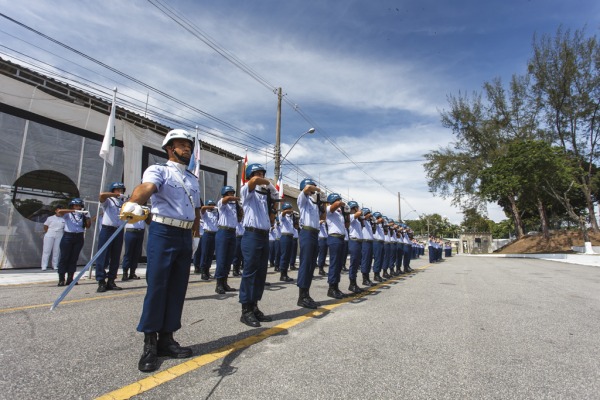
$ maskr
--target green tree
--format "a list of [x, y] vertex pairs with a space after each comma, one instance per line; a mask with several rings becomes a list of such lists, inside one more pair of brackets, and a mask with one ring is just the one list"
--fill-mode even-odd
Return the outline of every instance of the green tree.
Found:
[[[545, 34], [539, 38], [534, 36], [533, 55], [528, 64], [529, 73], [536, 80], [533, 89], [538, 103], [542, 108], [549, 139], [560, 145], [565, 155], [572, 154], [576, 164], [576, 182], [569, 188], [581, 191], [586, 202], [588, 218], [595, 232], [599, 231], [598, 224], [594, 212], [593, 185], [591, 184], [594, 174], [592, 167], [598, 156], [598, 149], [600, 134], [600, 47], [595, 36], [587, 38], [583, 30], [570, 31], [559, 28], [553, 38]], [[567, 206], [565, 192], [555, 194]]]

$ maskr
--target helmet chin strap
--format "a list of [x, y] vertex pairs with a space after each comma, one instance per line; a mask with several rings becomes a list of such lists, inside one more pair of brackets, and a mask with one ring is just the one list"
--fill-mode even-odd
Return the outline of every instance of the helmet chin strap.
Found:
[[177, 150], [173, 148], [173, 152], [174, 156], [178, 159], [181, 164], [183, 164], [188, 165], [190, 161], [190, 158], [186, 158], [184, 157], [179, 155], [176, 151]]

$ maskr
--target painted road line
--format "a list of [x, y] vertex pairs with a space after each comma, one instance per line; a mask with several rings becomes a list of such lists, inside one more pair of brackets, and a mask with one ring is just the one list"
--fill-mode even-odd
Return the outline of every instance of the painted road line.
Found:
[[138, 395], [179, 377], [225, 357], [231, 353], [248, 347], [287, 330], [301, 323], [330, 311], [346, 303], [365, 296], [390, 282], [399, 280], [406, 276], [414, 275], [417, 271], [426, 269], [431, 264], [418, 268], [408, 274], [392, 278], [375, 286], [368, 288], [361, 294], [350, 296], [329, 305], [323, 306], [318, 309], [275, 326], [257, 334], [225, 346], [203, 355], [199, 356], [138, 381], [106, 394], [98, 398], [98, 400], [113, 400], [128, 399], [134, 396]]

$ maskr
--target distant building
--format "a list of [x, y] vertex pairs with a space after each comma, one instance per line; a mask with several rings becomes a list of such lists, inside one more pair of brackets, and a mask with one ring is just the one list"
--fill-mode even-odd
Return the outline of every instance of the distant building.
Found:
[[492, 234], [484, 232], [476, 232], [474, 233], [462, 233], [459, 237], [460, 245], [459, 243], [458, 252], [460, 254], [485, 254], [493, 252], [492, 245]]
[[[107, 188], [100, 188], [103, 165], [99, 152], [110, 112], [111, 104], [80, 89], [7, 61], [0, 59], [0, 172], [0, 269], [11, 268], [39, 267], [42, 247], [42, 225], [54, 205], [65, 205], [72, 197], [81, 197], [85, 202], [85, 207], [95, 216], [98, 210], [98, 194]], [[143, 170], [149, 165], [166, 161], [166, 154], [161, 148], [163, 138], [171, 128], [120, 107], [117, 96], [115, 164], [107, 168], [106, 186], [115, 181], [124, 181], [128, 195], [140, 181]], [[201, 141], [201, 172], [199, 180], [203, 200], [220, 198], [220, 188], [225, 185], [238, 186], [242, 157]], [[85, 246], [78, 261], [84, 265], [91, 257], [95, 229], [91, 228], [86, 234]]]

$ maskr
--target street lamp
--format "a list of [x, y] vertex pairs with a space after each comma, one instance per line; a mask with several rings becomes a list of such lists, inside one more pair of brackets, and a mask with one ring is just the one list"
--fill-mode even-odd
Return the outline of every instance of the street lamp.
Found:
[[281, 163], [285, 160], [287, 156], [290, 152], [300, 140], [303, 137], [308, 134], [312, 134], [315, 132], [315, 128], [310, 128], [305, 132], [298, 137], [298, 138], [293, 144], [284, 156], [282, 159], [280, 155], [281, 154], [280, 149], [280, 143], [276, 143], [276, 149], [275, 170], [275, 179], [278, 179], [280, 174]]

